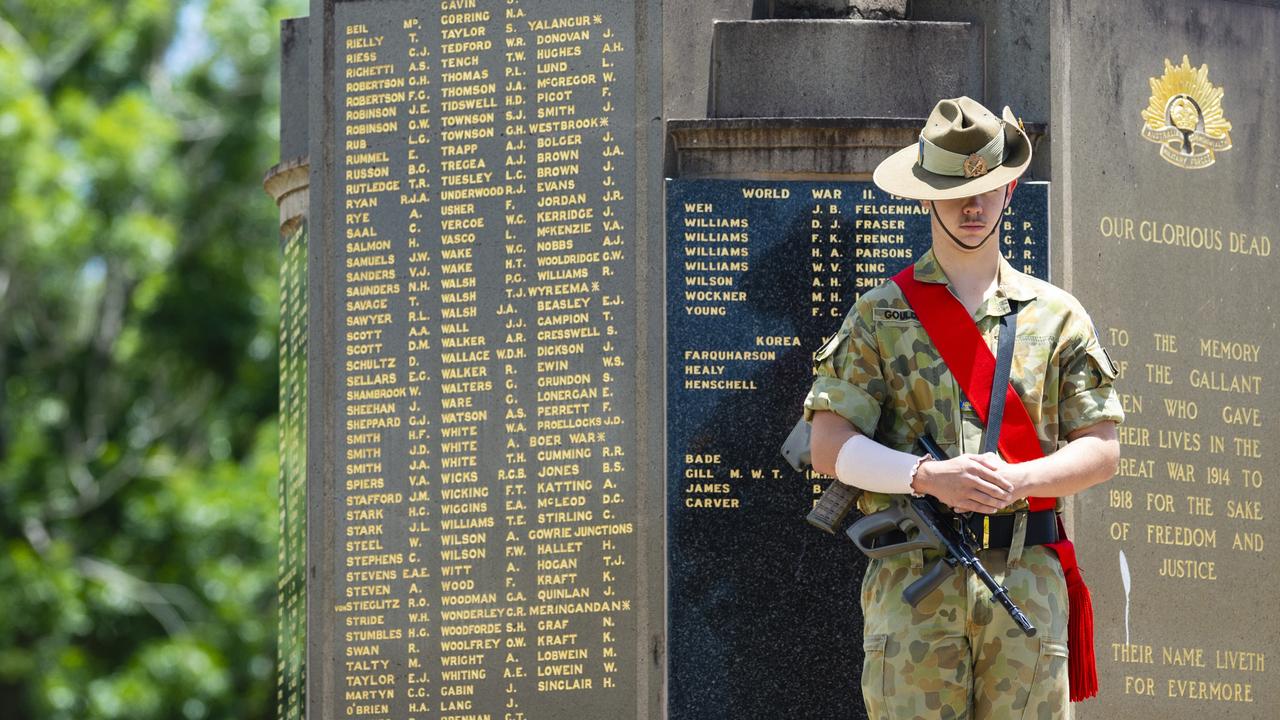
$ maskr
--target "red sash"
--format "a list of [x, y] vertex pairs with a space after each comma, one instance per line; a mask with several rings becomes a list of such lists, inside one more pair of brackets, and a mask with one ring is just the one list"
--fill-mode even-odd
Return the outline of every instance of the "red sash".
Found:
[[[914, 266], [909, 266], [893, 277], [943, 360], [960, 385], [979, 418], [986, 424], [996, 361], [969, 313], [944, 284], [918, 282], [914, 277]], [[1059, 518], [1059, 541], [1046, 546], [1058, 555], [1068, 587], [1069, 611], [1069, 656], [1070, 700], [1076, 702], [1098, 695], [1093, 637], [1093, 615], [1091, 599], [1077, 563], [1074, 548]], [[1011, 383], [1006, 389], [1006, 404], [998, 448], [1005, 461], [1019, 463], [1044, 457], [1035, 428], [1025, 408]], [[1052, 510], [1057, 506], [1053, 498], [1029, 497], [1027, 502], [1031, 511]]]

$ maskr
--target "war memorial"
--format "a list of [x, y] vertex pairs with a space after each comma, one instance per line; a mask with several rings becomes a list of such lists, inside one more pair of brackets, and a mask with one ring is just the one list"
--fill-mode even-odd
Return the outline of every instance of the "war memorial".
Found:
[[1118, 476], [1074, 498], [1066, 512], [1097, 611], [1098, 698], [1073, 706], [1076, 718], [1272, 718], [1280, 704], [1272, 597], [1277, 393], [1276, 257], [1280, 200], [1280, 3], [1235, 1], [727, 0], [313, 0], [310, 15], [283, 26], [281, 153], [265, 184], [281, 208], [281, 500], [279, 709], [281, 718], [564, 720], [571, 718], [865, 718], [858, 686], [864, 660], [858, 594], [865, 560], [842, 534], [823, 534], [804, 520], [830, 479], [791, 468], [779, 453], [811, 384], [811, 357], [859, 295], [915, 260], [929, 246], [929, 221], [919, 204], [883, 193], [870, 182], [871, 169], [892, 151], [913, 142], [935, 99], [963, 95], [1019, 113], [1036, 156], [1000, 227], [1001, 248], [1014, 267], [1065, 288], [1083, 301], [1116, 367], [1126, 416]]

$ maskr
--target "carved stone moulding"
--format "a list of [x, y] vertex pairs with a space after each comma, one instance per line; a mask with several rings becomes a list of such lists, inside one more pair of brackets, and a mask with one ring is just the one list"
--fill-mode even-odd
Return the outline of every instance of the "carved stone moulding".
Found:
[[[669, 176], [687, 178], [787, 179], [830, 179], [869, 180], [877, 164], [893, 152], [916, 142], [925, 118], [719, 118], [715, 119], [674, 119], [667, 122], [667, 167]], [[1027, 123], [1026, 131], [1034, 147], [1045, 132], [1044, 124]]]

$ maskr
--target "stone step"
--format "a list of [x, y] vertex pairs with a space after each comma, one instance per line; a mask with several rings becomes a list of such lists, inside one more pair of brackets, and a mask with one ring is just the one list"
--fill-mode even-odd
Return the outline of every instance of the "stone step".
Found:
[[878, 117], [897, 118], [926, 117], [939, 98], [966, 95], [979, 99], [984, 98], [982, 27], [974, 23], [942, 22], [844, 20], [755, 20], [716, 22], [713, 33], [710, 117]]

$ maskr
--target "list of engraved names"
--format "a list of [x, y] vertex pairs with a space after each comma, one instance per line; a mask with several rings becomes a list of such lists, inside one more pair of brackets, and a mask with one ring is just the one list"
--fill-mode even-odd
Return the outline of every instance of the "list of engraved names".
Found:
[[625, 687], [634, 676], [634, 583], [623, 568], [635, 558], [634, 441], [629, 435], [626, 400], [635, 394], [627, 365], [635, 355], [627, 318], [634, 287], [629, 234], [635, 221], [633, 29], [593, 3], [444, 0], [431, 3], [343, 3], [336, 6], [337, 198], [341, 301], [340, 536], [335, 621], [340, 628], [337, 691], [344, 717], [537, 720], [570, 697], [586, 711], [625, 713], [635, 700]]
[[[922, 256], [930, 246], [930, 218], [919, 202], [889, 196], [869, 182], [834, 182], [676, 179], [667, 181], [667, 484], [669, 681], [671, 718], [711, 718], [732, 703], [743, 717], [769, 717], [778, 703], [798, 709], [797, 716], [825, 717], [856, 693], [860, 644], [827, 642], [832, 637], [858, 637], [860, 621], [849, 583], [861, 570], [849, 547], [804, 527], [803, 516], [831, 480], [813, 472], [797, 473], [784, 461], [777, 449], [801, 414], [801, 404], [813, 381], [812, 356], [837, 329], [858, 298]], [[1043, 277], [1047, 263], [1047, 187], [1041, 182], [1022, 185], [1002, 223], [999, 241], [1016, 268]], [[820, 674], [778, 686], [767, 681], [799, 667], [851, 667], [830, 677]], [[781, 612], [758, 611], [745, 633], [734, 620], [745, 608], [783, 608]], [[707, 658], [753, 658], [747, 666], [713, 662]], [[800, 617], [828, 617], [830, 623], [795, 623]]]
[[[835, 330], [858, 297], [919, 258], [930, 247], [929, 216], [921, 203], [888, 195], [868, 183], [834, 183], [711, 181], [674, 182], [669, 197], [668, 261], [674, 287], [669, 287], [669, 336], [680, 343], [669, 369], [669, 391], [680, 399], [671, 418], [675, 441], [701, 434], [684, 426], [699, 423], [722, 397], [762, 391], [766, 384], [794, 384], [789, 397], [801, 400], [810, 381], [807, 358]], [[697, 453], [676, 445], [685, 463], [671, 468], [681, 478], [679, 511], [720, 511], [741, 509], [743, 485], [773, 483], [784, 477], [782, 460], [772, 448], [763, 448], [759, 457], [732, 457], [712, 441], [701, 440]], [[999, 236], [1005, 256], [1016, 269], [1043, 278], [1048, 266], [1043, 218], [1045, 185], [1029, 184], [1005, 213]], [[772, 377], [771, 368], [785, 355], [806, 347], [806, 367], [796, 377]], [[816, 502], [827, 479], [808, 469], [809, 488]], [[795, 420], [782, 415], [764, 425], [783, 428]], [[763, 275], [772, 275], [768, 282], [749, 282]]]

